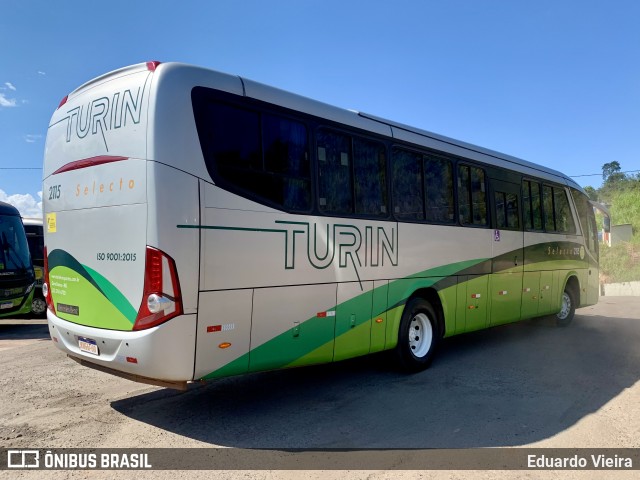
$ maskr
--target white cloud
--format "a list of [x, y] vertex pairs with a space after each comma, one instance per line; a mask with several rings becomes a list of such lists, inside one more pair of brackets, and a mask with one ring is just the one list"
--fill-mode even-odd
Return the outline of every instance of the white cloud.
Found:
[[47, 74], [43, 71], [38, 71], [37, 73], [40, 75], [44, 76]]
[[10, 90], [15, 91], [16, 91], [16, 87], [10, 82], [5, 82], [5, 84]]
[[42, 138], [42, 135], [34, 134], [27, 134], [22, 138], [28, 143], [34, 143], [38, 140]]
[[1, 93], [0, 94], [0, 107], [13, 107], [17, 106], [17, 104], [16, 99], [12, 99], [6, 98], [5, 94]]
[[39, 201], [34, 198], [31, 194], [18, 194], [8, 195], [0, 188], [0, 200], [15, 206], [23, 217], [38, 218], [42, 218], [42, 191], [38, 191]]

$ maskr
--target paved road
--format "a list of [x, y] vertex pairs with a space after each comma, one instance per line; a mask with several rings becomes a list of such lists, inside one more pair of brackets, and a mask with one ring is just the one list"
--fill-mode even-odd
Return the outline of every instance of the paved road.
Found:
[[[403, 375], [390, 367], [384, 354], [331, 365], [249, 375], [216, 381], [183, 393], [138, 384], [81, 367], [67, 358], [51, 345], [46, 326], [40, 320], [0, 326], [0, 446], [15, 448], [96, 447], [194, 447], [217, 446], [259, 449], [315, 448], [453, 448], [476, 447], [640, 447], [640, 297], [603, 297], [598, 305], [579, 310], [572, 326], [558, 329], [552, 321], [542, 319], [526, 321], [445, 340], [441, 352], [429, 370], [413, 375]], [[360, 478], [421, 478], [450, 476], [454, 478], [513, 478], [513, 472], [395, 472], [350, 473]], [[299, 478], [300, 472], [228, 472], [230, 478]], [[555, 472], [520, 472], [527, 478], [568, 478]], [[573, 472], [570, 478], [602, 478], [602, 472]], [[345, 478], [340, 472], [314, 473], [315, 478]], [[175, 478], [168, 472], [156, 472], [148, 478]], [[56, 478], [68, 478], [66, 472], [46, 472]], [[618, 472], [620, 478], [634, 478], [626, 472]]]

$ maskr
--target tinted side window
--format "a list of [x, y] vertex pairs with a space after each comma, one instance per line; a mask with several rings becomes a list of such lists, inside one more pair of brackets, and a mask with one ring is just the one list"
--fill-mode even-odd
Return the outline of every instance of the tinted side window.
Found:
[[336, 132], [322, 129], [317, 132], [317, 145], [319, 189], [319, 208], [326, 213], [343, 214], [353, 213], [352, 169], [351, 165], [352, 159], [350, 140], [349, 136]]
[[210, 118], [210, 128], [208, 132], [215, 164], [219, 173], [224, 176], [231, 175], [235, 172], [249, 169], [262, 170], [262, 160], [260, 152], [260, 131], [259, 114], [255, 112], [244, 110], [224, 104], [210, 104], [209, 108]]
[[207, 169], [221, 186], [244, 196], [292, 211], [307, 211], [311, 209], [311, 189], [307, 127], [302, 123], [286, 118], [208, 100], [199, 100], [206, 104], [194, 102], [194, 110], [199, 134]]
[[514, 193], [510, 193], [495, 191], [494, 193], [496, 209], [496, 226], [500, 229], [508, 229], [519, 230], [518, 197]]
[[576, 232], [576, 228], [565, 189], [561, 187], [552, 187], [547, 185], [543, 185], [544, 230], [548, 231], [572, 234]]
[[553, 187], [554, 195], [554, 210], [556, 221], [556, 228], [558, 232], [571, 234], [576, 233], [576, 229], [569, 202], [564, 188]]
[[458, 168], [458, 188], [459, 220], [464, 225], [468, 225], [487, 226], [487, 208], [485, 178], [484, 170], [480, 168], [461, 164]]
[[525, 230], [542, 230], [542, 211], [541, 204], [540, 183], [525, 180], [523, 183], [523, 197], [524, 219]]
[[578, 212], [579, 219], [582, 229], [583, 236], [588, 249], [597, 257], [598, 249], [597, 230], [593, 208], [590, 204], [587, 196], [575, 189], [571, 189], [572, 196]]
[[543, 185], [543, 197], [544, 219], [544, 229], [547, 231], [556, 231], [554, 215], [553, 198], [553, 190], [551, 186]]
[[454, 214], [453, 173], [452, 163], [448, 160], [443, 158], [428, 156], [424, 156], [424, 177], [426, 197], [426, 220], [439, 223], [451, 223], [455, 221]]
[[387, 217], [387, 196], [385, 146], [381, 143], [355, 137], [353, 141], [354, 159], [354, 172], [355, 210], [357, 214]]
[[392, 180], [394, 212], [396, 217], [400, 219], [415, 220], [424, 220], [425, 216], [424, 211], [424, 201], [422, 169], [422, 155], [418, 153], [394, 147], [392, 155]]

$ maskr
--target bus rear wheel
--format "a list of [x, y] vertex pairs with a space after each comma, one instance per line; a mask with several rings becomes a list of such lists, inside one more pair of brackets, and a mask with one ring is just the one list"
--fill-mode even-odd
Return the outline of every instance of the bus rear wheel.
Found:
[[557, 313], [556, 317], [556, 321], [557, 325], [563, 327], [567, 326], [571, 323], [573, 319], [575, 314], [576, 304], [575, 296], [572, 289], [568, 286], [566, 286], [562, 296], [561, 310]]
[[395, 349], [396, 361], [403, 370], [413, 372], [424, 370], [431, 364], [441, 337], [436, 311], [429, 302], [421, 298], [412, 298], [405, 306], [401, 320], [398, 335], [398, 343]]

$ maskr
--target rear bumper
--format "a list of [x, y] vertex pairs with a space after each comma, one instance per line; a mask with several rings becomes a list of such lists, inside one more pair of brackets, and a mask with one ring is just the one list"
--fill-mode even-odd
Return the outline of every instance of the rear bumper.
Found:
[[[95, 368], [133, 380], [178, 388], [166, 383], [185, 382], [193, 379], [195, 347], [196, 315], [182, 315], [156, 327], [140, 331], [122, 331], [102, 329], [75, 324], [62, 319], [47, 311], [49, 331], [56, 347], [82, 364], [89, 363]], [[98, 355], [81, 351], [79, 347], [79, 337], [94, 340], [98, 348]]]

